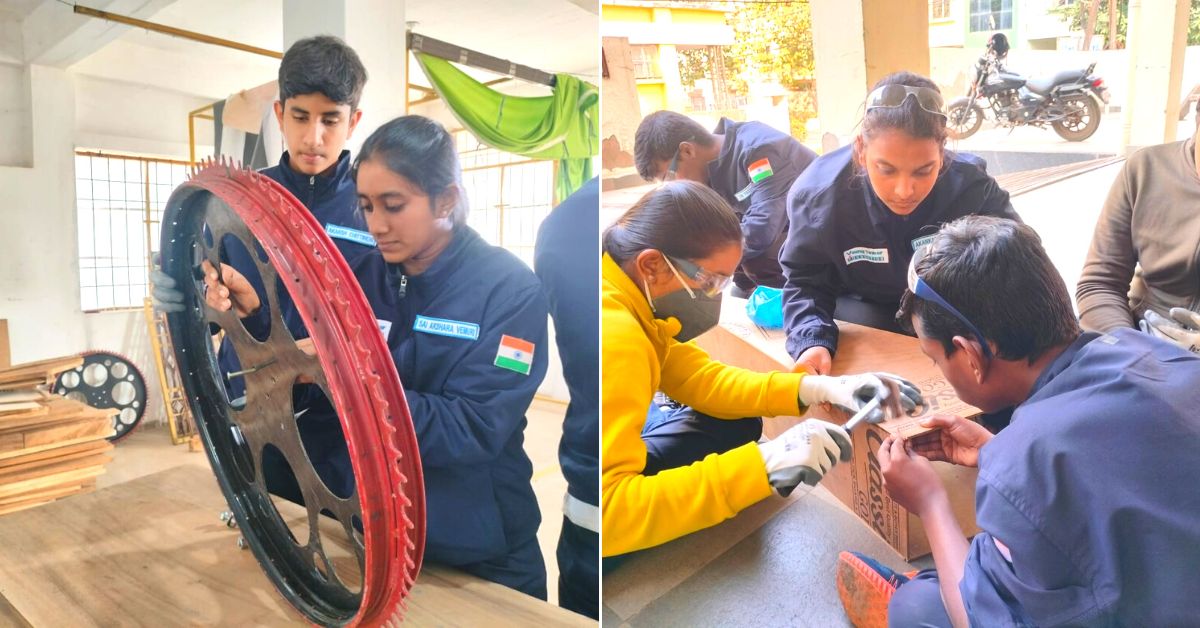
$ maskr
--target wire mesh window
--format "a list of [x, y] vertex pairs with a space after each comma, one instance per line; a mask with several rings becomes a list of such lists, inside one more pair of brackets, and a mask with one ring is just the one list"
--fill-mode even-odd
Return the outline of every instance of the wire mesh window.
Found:
[[930, 0], [930, 19], [943, 19], [950, 18], [951, 4], [951, 0]]
[[970, 31], [975, 32], [997, 30], [1006, 30], [1012, 28], [1013, 6], [1012, 0], [971, 0], [970, 11]]
[[534, 246], [538, 228], [553, 207], [554, 165], [552, 161], [533, 160], [485, 146], [467, 131], [456, 131], [455, 136], [463, 172], [463, 181], [470, 208], [468, 224], [482, 235], [489, 243], [505, 248], [516, 255], [532, 268]]
[[76, 154], [75, 162], [81, 305], [84, 312], [117, 308], [141, 308], [148, 291], [148, 274], [151, 252], [159, 250], [159, 236], [161, 217], [170, 193], [187, 178], [187, 168], [184, 162], [104, 155], [81, 151]]

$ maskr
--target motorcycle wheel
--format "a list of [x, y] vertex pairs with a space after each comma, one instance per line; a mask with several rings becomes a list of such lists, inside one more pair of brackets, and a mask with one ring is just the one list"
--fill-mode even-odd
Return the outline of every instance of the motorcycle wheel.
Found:
[[1074, 142], [1083, 141], [1092, 136], [1098, 128], [1100, 121], [1100, 107], [1095, 98], [1085, 94], [1078, 94], [1063, 99], [1062, 104], [1063, 108], [1070, 112], [1063, 118], [1051, 123], [1056, 133], [1065, 140]]
[[947, 133], [950, 138], [956, 140], [968, 138], [978, 131], [982, 124], [984, 115], [982, 109], [974, 103], [956, 102], [949, 107], [947, 114], [948, 121], [947, 128]]

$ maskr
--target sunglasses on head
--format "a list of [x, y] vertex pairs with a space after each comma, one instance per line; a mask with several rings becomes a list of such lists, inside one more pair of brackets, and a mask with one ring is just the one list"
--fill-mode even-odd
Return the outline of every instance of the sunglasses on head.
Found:
[[910, 97], [915, 98], [919, 106], [926, 111], [948, 119], [945, 109], [943, 98], [937, 90], [927, 87], [917, 87], [895, 84], [878, 87], [868, 95], [866, 103], [866, 110], [869, 111], [875, 108], [893, 108], [902, 106]]
[[943, 298], [918, 275], [916, 271], [917, 264], [931, 252], [931, 245], [925, 245], [915, 251], [908, 268], [908, 289], [918, 298], [935, 303], [955, 317], [967, 327], [980, 344], [985, 357], [989, 359], [993, 357], [992, 351], [981, 331], [960, 312]]

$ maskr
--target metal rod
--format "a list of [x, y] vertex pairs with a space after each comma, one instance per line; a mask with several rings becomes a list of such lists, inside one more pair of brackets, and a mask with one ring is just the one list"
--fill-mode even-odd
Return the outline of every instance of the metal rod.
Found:
[[195, 32], [159, 24], [79, 5], [73, 5], [74, 13], [145, 29], [154, 32], [189, 40], [233, 49], [282, 60], [283, 53], [256, 47], [234, 41], [211, 36]]
[[76, 150], [75, 155], [94, 157], [129, 160], [142, 162], [161, 163], [167, 163], [186, 166], [191, 164], [187, 161], [164, 158], [147, 157], [132, 155], [128, 155], [115, 152], [89, 151], [87, 150]]
[[552, 87], [557, 83], [555, 75], [541, 70], [488, 55], [454, 44], [435, 39], [409, 31], [407, 35], [408, 50], [415, 52], [422, 52], [445, 60]]
[[271, 365], [277, 361], [273, 358], [259, 365], [242, 370], [229, 373], [225, 376], [231, 380], [235, 377], [253, 373], [266, 367]]

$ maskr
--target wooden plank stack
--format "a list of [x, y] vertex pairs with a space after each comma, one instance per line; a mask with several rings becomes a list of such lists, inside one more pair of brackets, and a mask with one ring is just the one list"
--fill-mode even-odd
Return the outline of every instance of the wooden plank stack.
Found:
[[40, 505], [62, 497], [95, 490], [95, 477], [104, 472], [104, 465], [111, 461], [111, 444], [104, 439], [113, 433], [113, 410], [96, 409], [79, 402], [48, 393], [46, 387], [60, 373], [80, 366], [83, 361], [79, 355], [17, 365], [0, 370], [0, 515]]

